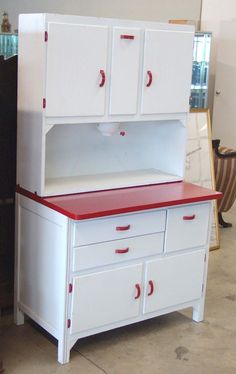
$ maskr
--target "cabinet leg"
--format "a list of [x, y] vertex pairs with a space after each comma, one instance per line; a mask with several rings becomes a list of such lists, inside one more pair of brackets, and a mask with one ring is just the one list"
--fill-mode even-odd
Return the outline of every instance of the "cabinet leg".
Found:
[[204, 317], [204, 302], [200, 302], [197, 306], [193, 308], [193, 310], [192, 319], [197, 322], [199, 322], [203, 321]]
[[58, 362], [62, 364], [70, 363], [69, 362], [70, 358], [70, 348], [69, 348], [66, 340], [64, 339], [59, 339], [58, 342]]
[[24, 323], [24, 313], [17, 307], [19, 306], [15, 306], [14, 309], [14, 321], [16, 325], [23, 325]]

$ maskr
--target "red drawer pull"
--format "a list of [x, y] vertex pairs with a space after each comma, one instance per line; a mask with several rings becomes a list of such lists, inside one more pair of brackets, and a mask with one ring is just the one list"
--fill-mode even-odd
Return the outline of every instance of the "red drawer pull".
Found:
[[191, 220], [195, 219], [195, 214], [194, 214], [190, 216], [183, 216], [183, 220]]
[[122, 34], [121, 34], [120, 37], [122, 39], [134, 40], [135, 36], [134, 38], [134, 35]]
[[105, 71], [104, 70], [100, 70], [100, 72], [101, 78], [102, 78], [100, 83], [99, 86], [102, 87], [104, 86], [106, 78]]
[[152, 280], [151, 279], [148, 283], [150, 287], [150, 292], [149, 290], [148, 296], [151, 296], [153, 294], [154, 290], [154, 284]]
[[141, 288], [139, 284], [135, 284], [135, 287], [137, 291], [137, 293], [135, 297], [135, 299], [138, 299], [140, 297], [141, 293]]
[[120, 254], [128, 253], [129, 251], [129, 247], [122, 249], [117, 249], [116, 248], [115, 253]]
[[130, 229], [130, 224], [126, 226], [118, 226], [116, 227], [116, 231], [126, 231]]
[[152, 83], [153, 75], [152, 77], [152, 73], [149, 69], [147, 72], [147, 74], [149, 79], [148, 80], [148, 81], [146, 85], [146, 87], [150, 87]]

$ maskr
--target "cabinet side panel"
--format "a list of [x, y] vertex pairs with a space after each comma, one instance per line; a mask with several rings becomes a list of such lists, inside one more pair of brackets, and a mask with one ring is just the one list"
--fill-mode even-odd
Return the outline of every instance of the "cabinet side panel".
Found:
[[19, 238], [19, 275], [18, 279], [19, 285], [19, 289], [18, 300], [21, 306], [28, 311], [30, 316], [43, 326], [50, 326], [52, 331], [59, 332], [64, 324], [63, 320], [65, 313], [66, 272], [67, 270], [67, 246], [66, 242], [67, 238], [67, 221], [64, 216], [60, 223], [57, 218], [52, 217], [60, 214], [51, 211], [45, 207], [36, 204], [28, 199], [20, 197]]
[[43, 183], [44, 165], [43, 149], [44, 147], [42, 135], [43, 119], [43, 102], [44, 94], [45, 72], [44, 64], [45, 56], [45, 43], [44, 39], [45, 25], [45, 16], [38, 14], [36, 15], [20, 15], [19, 20], [19, 40], [18, 63], [18, 113], [17, 148], [17, 183], [23, 187], [31, 191], [37, 191], [40, 195]]

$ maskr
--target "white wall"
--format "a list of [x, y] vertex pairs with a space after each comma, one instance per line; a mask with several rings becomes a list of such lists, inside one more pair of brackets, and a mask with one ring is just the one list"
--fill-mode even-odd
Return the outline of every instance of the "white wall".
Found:
[[48, 12], [70, 14], [75, 14], [91, 16], [121, 18], [160, 21], [166, 21], [170, 19], [185, 19], [197, 21], [200, 19], [200, 14], [201, 0], [36, 0], [0, 0], [0, 12], [6, 11], [9, 15], [10, 22], [12, 25], [12, 30], [17, 28], [18, 13], [43, 12]]
[[220, 37], [220, 33], [221, 25], [222, 21], [236, 19], [236, 0], [202, 0], [201, 26], [201, 31], [211, 31], [213, 35], [212, 41], [211, 58], [210, 72], [209, 85], [209, 105], [212, 111], [214, 103], [215, 81], [215, 74], [217, 55], [217, 41]]
[[236, 0], [202, 0], [201, 28], [201, 30], [206, 31], [210, 31], [213, 33], [212, 56], [212, 74], [215, 74], [216, 57], [217, 51], [217, 39], [219, 36], [221, 26], [221, 22], [225, 20], [231, 20], [236, 18]]

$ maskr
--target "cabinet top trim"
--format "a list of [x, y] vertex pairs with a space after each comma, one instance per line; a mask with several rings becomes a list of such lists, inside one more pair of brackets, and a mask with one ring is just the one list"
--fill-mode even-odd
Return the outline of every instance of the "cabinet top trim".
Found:
[[176, 183], [163, 184], [128, 188], [76, 194], [52, 197], [40, 197], [18, 186], [17, 185], [16, 192], [32, 199], [74, 220], [81, 220], [101, 217], [132, 212], [178, 205], [218, 199], [222, 198], [222, 193], [205, 188], [186, 182], [174, 182]]
[[102, 25], [113, 26], [120, 26], [145, 28], [149, 28], [169, 31], [170, 30], [176, 31], [193, 32], [195, 31], [195, 27], [193, 25], [185, 24], [175, 24], [164, 22], [160, 22], [144, 20], [118, 19], [120, 18], [107, 18], [87, 16], [73, 15], [58, 14], [50, 13], [33, 13], [29, 14], [20, 14], [18, 19], [27, 18], [32, 18], [43, 19], [45, 23], [50, 22], [64, 23], [77, 24], [81, 23], [86, 24]]

